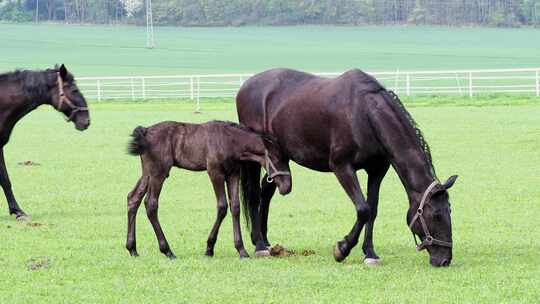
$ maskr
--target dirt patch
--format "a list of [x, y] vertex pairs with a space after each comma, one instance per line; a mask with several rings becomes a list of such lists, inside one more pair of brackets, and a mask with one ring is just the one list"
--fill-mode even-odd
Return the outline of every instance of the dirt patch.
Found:
[[40, 257], [36, 257], [29, 259], [26, 263], [27, 269], [30, 271], [36, 271], [36, 270], [49, 268], [50, 264], [50, 261], [48, 257], [44, 256]]
[[33, 227], [33, 228], [37, 228], [42, 227], [47, 225], [42, 223], [30, 221], [28, 222], [26, 222], [26, 226]]
[[34, 162], [30, 160], [26, 160], [28, 161], [19, 162], [18, 165], [25, 166], [41, 166], [41, 164], [39, 163]]
[[304, 249], [297, 252], [293, 250], [287, 248], [279, 244], [277, 244], [270, 248], [270, 252], [271, 256], [278, 257], [287, 257], [299, 255], [302, 256], [307, 256], [314, 255], [316, 251], [309, 249]]

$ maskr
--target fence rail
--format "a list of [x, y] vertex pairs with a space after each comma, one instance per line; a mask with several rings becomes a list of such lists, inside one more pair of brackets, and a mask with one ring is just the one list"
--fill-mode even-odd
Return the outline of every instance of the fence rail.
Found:
[[[455, 94], [472, 97], [477, 94], [496, 93], [527, 93], [540, 97], [540, 68], [521, 69], [464, 70], [432, 71], [413, 71], [369, 72], [389, 89], [406, 96]], [[253, 74], [217, 74], [212, 75], [149, 76], [101, 77], [81, 77], [77, 79], [80, 88], [88, 99], [99, 101], [117, 99], [151, 99], [186, 98], [198, 101], [202, 98], [211, 97], [233, 97], [245, 80]], [[314, 73], [323, 77], [335, 77], [341, 73]]]

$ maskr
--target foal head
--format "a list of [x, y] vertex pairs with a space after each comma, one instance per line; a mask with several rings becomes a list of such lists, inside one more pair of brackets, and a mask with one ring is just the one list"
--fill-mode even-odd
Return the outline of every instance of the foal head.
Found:
[[452, 233], [449, 196], [447, 191], [454, 183], [458, 176], [452, 176], [446, 182], [442, 184], [435, 182], [427, 189], [423, 195], [422, 199], [417, 205], [411, 205], [407, 215], [407, 222], [416, 239], [416, 235], [420, 236], [421, 243], [417, 245], [418, 251], [426, 249], [430, 256], [430, 263], [437, 267], [450, 265], [452, 257]]
[[66, 68], [63, 64], [54, 70], [56, 73], [54, 85], [51, 86], [49, 92], [51, 96], [51, 103], [57, 110], [65, 115], [68, 122], [71, 121], [75, 124], [76, 129], [81, 131], [87, 129], [90, 123], [88, 108], [85, 98], [79, 90], [75, 82], [74, 77]]
[[265, 147], [265, 157], [262, 165], [264, 166], [268, 177], [264, 182], [275, 183], [280, 194], [283, 195], [290, 193], [292, 186], [292, 181], [288, 159], [284, 157], [276, 140], [270, 136], [264, 134], [262, 137]]

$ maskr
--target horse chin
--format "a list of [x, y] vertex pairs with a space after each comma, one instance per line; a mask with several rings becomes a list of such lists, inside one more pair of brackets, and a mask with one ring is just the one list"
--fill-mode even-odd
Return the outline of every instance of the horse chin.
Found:
[[285, 179], [280, 177], [276, 177], [275, 176], [274, 181], [276, 184], [280, 195], [286, 195], [290, 193], [292, 189], [292, 185], [290, 181], [290, 177], [289, 179]]

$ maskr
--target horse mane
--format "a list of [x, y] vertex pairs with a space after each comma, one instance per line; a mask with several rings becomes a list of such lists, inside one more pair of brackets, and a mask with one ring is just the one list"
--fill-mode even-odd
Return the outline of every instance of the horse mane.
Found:
[[419, 144], [423, 151], [430, 169], [432, 176], [436, 178], [435, 168], [432, 162], [431, 149], [418, 125], [411, 115], [407, 110], [399, 98], [396, 93], [390, 90], [386, 92], [388, 92], [394, 104], [404, 118], [407, 120], [414, 131]]
[[[38, 70], [17, 70], [10, 72], [0, 74], [0, 82], [6, 81], [9, 82], [19, 82], [22, 84], [23, 94], [26, 98], [33, 101], [37, 101], [48, 96], [49, 88], [54, 84], [51, 80], [50, 74], [59, 72], [59, 67], [56, 65], [54, 69]], [[69, 83], [74, 81], [74, 76], [69, 72], [64, 80], [64, 81]]]

